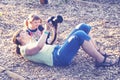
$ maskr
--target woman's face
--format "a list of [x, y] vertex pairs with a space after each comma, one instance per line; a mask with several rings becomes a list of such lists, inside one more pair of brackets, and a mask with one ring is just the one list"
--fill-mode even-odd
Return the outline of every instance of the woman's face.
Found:
[[41, 25], [41, 20], [34, 20], [31, 22], [30, 23], [31, 26], [30, 29], [34, 29], [38, 28], [39, 25]]
[[31, 38], [31, 35], [30, 37], [26, 31], [22, 31], [21, 30], [20, 35], [18, 38], [21, 42], [25, 44], [29, 42], [30, 42]]

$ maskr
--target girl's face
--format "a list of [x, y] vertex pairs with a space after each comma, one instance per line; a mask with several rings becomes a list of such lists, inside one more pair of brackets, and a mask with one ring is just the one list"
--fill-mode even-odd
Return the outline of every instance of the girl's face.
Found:
[[31, 24], [30, 29], [34, 29], [38, 28], [39, 25], [41, 25], [41, 20], [34, 20], [30, 22], [30, 26]]

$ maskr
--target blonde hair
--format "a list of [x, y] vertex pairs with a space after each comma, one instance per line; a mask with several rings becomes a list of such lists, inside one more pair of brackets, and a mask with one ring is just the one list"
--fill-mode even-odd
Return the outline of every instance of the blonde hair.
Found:
[[24, 26], [28, 28], [29, 21], [30, 22], [31, 22], [35, 20], [40, 20], [41, 24], [42, 22], [42, 21], [40, 17], [38, 15], [34, 14], [30, 14], [28, 17], [28, 19], [24, 21]]

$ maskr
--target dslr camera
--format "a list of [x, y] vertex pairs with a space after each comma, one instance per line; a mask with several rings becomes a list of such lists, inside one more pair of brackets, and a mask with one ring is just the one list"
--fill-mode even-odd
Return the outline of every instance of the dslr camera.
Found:
[[56, 29], [58, 25], [58, 23], [62, 23], [63, 21], [63, 17], [60, 15], [55, 16], [57, 17], [53, 16], [48, 19], [48, 23], [52, 23], [53, 27]]

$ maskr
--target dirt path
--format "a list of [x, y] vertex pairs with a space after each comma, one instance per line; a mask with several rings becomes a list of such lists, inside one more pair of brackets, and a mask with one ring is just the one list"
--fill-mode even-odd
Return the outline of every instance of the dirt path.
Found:
[[74, 59], [71, 65], [66, 67], [49, 67], [41, 64], [37, 64], [27, 61], [20, 56], [15, 54], [15, 45], [13, 45], [12, 41], [11, 41], [14, 30], [15, 31], [23, 27], [23, 20], [27, 18], [28, 14], [32, 13], [36, 13], [40, 15], [40, 17], [46, 21], [48, 17], [52, 16], [56, 16], [58, 14], [62, 15], [64, 18], [64, 22], [60, 25], [58, 33], [59, 33], [59, 37], [56, 42], [56, 45], [58, 42], [62, 44], [64, 36], [68, 34], [77, 24], [82, 23], [87, 23], [93, 26], [92, 28], [93, 36], [97, 42], [99, 46], [104, 46], [102, 47], [107, 53], [119, 54], [120, 52], [120, 7], [119, 3], [117, 4], [103, 2], [104, 3], [96, 2], [92, 2], [77, 0], [71, 0], [67, 3], [65, 3], [60, 0], [51, 0], [51, 4], [45, 5], [40, 5], [38, 0], [1, 0], [0, 3], [0, 11], [4, 15], [0, 16], [0, 69], [0, 80], [15, 80], [16, 73], [17, 74], [17, 76], [19, 75], [20, 79], [31, 80], [119, 80], [120, 78], [120, 70], [119, 66], [108, 67], [104, 68], [100, 68], [96, 69], [94, 66], [94, 60], [83, 52], [83, 50], [80, 50]]

